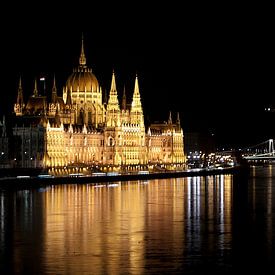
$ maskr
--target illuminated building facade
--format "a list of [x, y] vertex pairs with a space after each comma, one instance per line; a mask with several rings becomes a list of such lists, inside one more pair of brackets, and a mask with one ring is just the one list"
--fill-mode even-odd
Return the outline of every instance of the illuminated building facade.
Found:
[[45, 95], [40, 95], [36, 80], [34, 84], [34, 89], [26, 104], [24, 104], [22, 82], [20, 77], [16, 103], [14, 105], [14, 112], [16, 116], [16, 120], [22, 123], [13, 127], [13, 135], [19, 137], [22, 141], [22, 145], [18, 151], [22, 153], [20, 157], [22, 167], [34, 167], [38, 166], [45, 167], [61, 167], [73, 165], [94, 165], [106, 167], [113, 169], [129, 168], [143, 169], [152, 164], [173, 165], [184, 165], [184, 159], [183, 132], [180, 125], [179, 116], [176, 123], [172, 123], [171, 114], [168, 123], [151, 125], [146, 134], [138, 80], [136, 75], [131, 105], [127, 104], [125, 89], [121, 104], [119, 104], [115, 73], [112, 73], [111, 86], [108, 100], [103, 101], [102, 89], [96, 77], [86, 63], [83, 38], [78, 66], [68, 78], [64, 87], [62, 96], [58, 95], [54, 77], [50, 101]]

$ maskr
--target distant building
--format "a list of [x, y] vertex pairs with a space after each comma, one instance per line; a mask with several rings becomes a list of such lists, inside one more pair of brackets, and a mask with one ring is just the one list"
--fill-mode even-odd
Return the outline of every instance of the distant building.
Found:
[[208, 154], [212, 152], [215, 152], [216, 148], [215, 147], [215, 141], [214, 136], [208, 133], [196, 132], [186, 132], [184, 141], [185, 145], [185, 151], [188, 156], [191, 153], [200, 152]]
[[187, 158], [187, 162], [186, 160], [187, 167], [192, 168], [199, 168], [203, 167], [208, 164], [207, 163], [206, 161], [209, 154], [214, 152], [216, 151], [215, 144], [214, 136], [208, 133], [198, 132], [188, 132], [186, 133], [185, 134], [185, 147]]
[[171, 113], [170, 113], [169, 117], [168, 122], [160, 123], [155, 123], [151, 124], [148, 130], [147, 137], [147, 142], [149, 159], [149, 163], [182, 163], [184, 160], [183, 150], [184, 152], [183, 134], [182, 127], [181, 129], [179, 113], [177, 117], [176, 123], [173, 123]]
[[124, 89], [121, 105], [118, 100], [115, 73], [112, 73], [111, 86], [108, 100], [103, 100], [101, 87], [96, 77], [86, 63], [83, 38], [78, 66], [68, 78], [64, 87], [62, 97], [58, 94], [54, 77], [50, 101], [45, 95], [40, 94], [35, 80], [33, 93], [25, 104], [23, 95], [22, 81], [20, 77], [16, 103], [14, 105], [14, 112], [16, 116], [13, 132], [18, 147], [16, 159], [18, 165], [24, 167], [60, 167], [72, 165], [98, 165], [110, 169], [142, 169], [146, 168], [151, 164], [161, 164], [171, 168], [179, 165], [183, 165], [185, 161], [183, 141], [183, 133], [178, 115], [176, 123], [172, 122], [171, 113], [167, 124], [154, 124], [150, 125], [146, 134], [138, 80], [136, 75], [131, 105], [127, 104], [126, 94]]
[[40, 124], [34, 125], [36, 124], [29, 124], [28, 126], [22, 125], [15, 125], [13, 128], [13, 134], [14, 138], [13, 142], [15, 149], [13, 155], [13, 166], [18, 167], [29, 167], [27, 168], [44, 167], [45, 165], [45, 149], [46, 137], [47, 137], [46, 133], [46, 129]]

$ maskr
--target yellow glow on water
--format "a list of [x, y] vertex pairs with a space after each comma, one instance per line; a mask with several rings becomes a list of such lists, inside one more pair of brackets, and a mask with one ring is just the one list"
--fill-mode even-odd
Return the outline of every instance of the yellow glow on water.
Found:
[[[68, 272], [74, 274], [88, 271], [94, 274], [103, 274], [126, 273], [143, 274], [146, 263], [146, 253], [162, 242], [162, 249], [167, 249], [182, 254], [185, 249], [190, 249], [188, 241], [186, 247], [182, 246], [182, 242], [201, 230], [201, 216], [212, 222], [219, 211], [221, 231], [226, 232], [232, 232], [230, 223], [232, 206], [231, 185], [231, 177], [222, 175], [218, 177], [208, 177], [206, 181], [199, 177], [155, 180], [144, 182], [139, 181], [110, 184], [103, 184], [96, 186], [88, 185], [67, 185], [53, 186], [44, 193], [45, 203], [44, 244], [46, 248], [44, 252], [45, 263], [53, 273], [58, 273], [65, 267]], [[230, 241], [230, 234], [226, 234], [226, 239], [222, 233], [220, 239], [221, 246]], [[214, 223], [208, 222], [209, 230], [213, 230]], [[149, 248], [147, 240], [151, 240]], [[195, 240], [200, 243], [201, 239]]]

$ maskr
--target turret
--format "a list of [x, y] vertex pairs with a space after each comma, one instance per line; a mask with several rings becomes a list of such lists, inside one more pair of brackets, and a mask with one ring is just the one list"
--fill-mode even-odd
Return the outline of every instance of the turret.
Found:
[[113, 70], [111, 85], [110, 93], [108, 102], [107, 107], [107, 126], [109, 126], [113, 127], [119, 125], [120, 125], [120, 109], [118, 99], [117, 91], [116, 87], [115, 74]]
[[140, 96], [138, 80], [138, 76], [136, 74], [135, 83], [133, 97], [133, 98], [131, 106], [131, 123], [139, 124], [142, 126], [144, 126], [144, 122], [143, 113]]
[[23, 97], [23, 93], [21, 77], [20, 75], [19, 82], [18, 90], [16, 103], [14, 105], [14, 111], [16, 115], [17, 116], [22, 115], [23, 109], [25, 105], [24, 104]]

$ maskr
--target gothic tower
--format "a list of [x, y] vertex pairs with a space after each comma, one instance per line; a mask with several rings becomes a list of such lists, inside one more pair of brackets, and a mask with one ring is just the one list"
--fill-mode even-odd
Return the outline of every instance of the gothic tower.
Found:
[[111, 85], [108, 103], [107, 105], [106, 122], [107, 127], [111, 127], [120, 126], [120, 109], [118, 100], [118, 96], [116, 87], [115, 74], [113, 70], [112, 77]]

